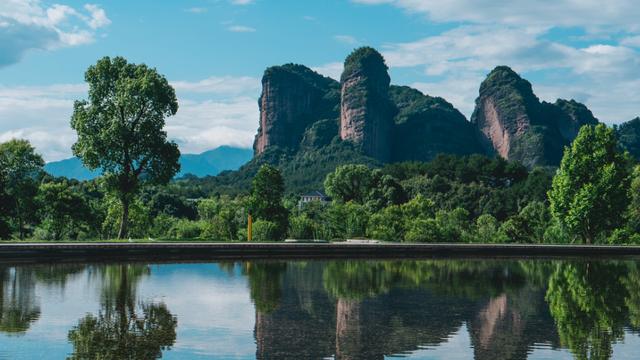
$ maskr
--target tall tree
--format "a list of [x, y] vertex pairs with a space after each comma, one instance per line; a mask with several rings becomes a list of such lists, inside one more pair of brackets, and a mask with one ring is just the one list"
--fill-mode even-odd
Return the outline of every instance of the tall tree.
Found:
[[583, 126], [580, 130], [578, 135], [570, 147], [566, 148], [560, 167], [553, 180], [551, 189], [548, 193], [551, 213], [568, 231], [572, 235], [587, 243], [591, 243], [600, 235], [621, 226], [624, 218], [621, 214], [627, 209], [630, 167], [628, 157], [619, 151], [614, 131], [603, 124], [595, 126]]
[[629, 190], [630, 201], [626, 216], [628, 222], [627, 225], [630, 231], [636, 233], [640, 233], [640, 166], [636, 166], [633, 171], [632, 178], [630, 185], [630, 192]]
[[77, 235], [77, 231], [89, 218], [91, 211], [79, 192], [74, 191], [70, 183], [66, 181], [60, 182], [51, 182], [41, 184], [37, 195], [39, 217], [42, 221], [41, 227], [47, 231], [47, 237], [56, 240], [61, 240], [63, 236], [68, 236]]
[[10, 235], [10, 230], [8, 222], [9, 214], [9, 203], [10, 199], [5, 189], [5, 176], [0, 168], [0, 239], [7, 239]]
[[73, 153], [80, 158], [87, 167], [93, 170], [101, 168], [104, 174], [107, 186], [116, 193], [122, 204], [122, 215], [118, 237], [123, 239], [128, 233], [128, 217], [129, 205], [141, 186], [147, 183], [158, 184], [165, 184], [180, 170], [178, 161], [180, 153], [176, 144], [167, 140], [167, 135], [164, 130], [165, 118], [174, 115], [179, 109], [174, 89], [169, 85], [167, 80], [154, 69], [142, 64], [132, 64], [122, 57], [111, 58], [105, 57], [89, 68], [85, 74], [85, 80], [89, 85], [89, 100], [76, 101], [70, 126], [78, 132], [78, 140], [73, 146]]
[[253, 180], [250, 201], [250, 208], [251, 214], [257, 218], [275, 223], [278, 227], [277, 232], [278, 237], [284, 237], [288, 226], [288, 212], [281, 202], [284, 194], [284, 181], [279, 170], [271, 165], [262, 165]]
[[43, 172], [44, 160], [35, 150], [27, 140], [23, 140], [13, 139], [0, 145], [0, 178], [4, 179], [4, 188], [9, 201], [9, 212], [15, 220], [20, 239], [25, 238], [25, 224], [35, 213], [34, 199], [37, 193], [38, 186], [38, 182]]
[[343, 202], [353, 201], [360, 204], [364, 204], [367, 200], [370, 192], [374, 185], [375, 181], [373, 171], [365, 165], [359, 164], [349, 164], [337, 167], [335, 171], [327, 175], [326, 179], [324, 183], [325, 190], [329, 196], [336, 200]]

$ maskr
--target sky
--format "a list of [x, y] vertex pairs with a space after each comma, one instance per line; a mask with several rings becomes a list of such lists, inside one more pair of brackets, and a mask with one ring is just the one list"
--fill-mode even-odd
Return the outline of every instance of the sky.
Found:
[[98, 3], [75, 0], [0, 0], [0, 142], [15, 138], [28, 138], [48, 162], [71, 157], [71, 146], [77, 137], [69, 125], [73, 101], [87, 98], [84, 71], [103, 56], [125, 56], [130, 62], [144, 63], [155, 68], [169, 80], [176, 90], [180, 107], [177, 115], [166, 120], [168, 136], [178, 143], [183, 153], [198, 153], [223, 145], [251, 147], [259, 121], [257, 100], [261, 90], [260, 79], [265, 67], [293, 62], [306, 65], [327, 76], [339, 78], [344, 58], [355, 48], [366, 45], [376, 47], [386, 59], [393, 84], [412, 86], [427, 94], [444, 97], [468, 117], [472, 113], [480, 82], [497, 65], [508, 65], [532, 82], [535, 93], [543, 100], [574, 99], [585, 103], [601, 121], [612, 125], [640, 116], [640, 7], [632, 0], [540, 0], [534, 1], [498, 0], [104, 0]]

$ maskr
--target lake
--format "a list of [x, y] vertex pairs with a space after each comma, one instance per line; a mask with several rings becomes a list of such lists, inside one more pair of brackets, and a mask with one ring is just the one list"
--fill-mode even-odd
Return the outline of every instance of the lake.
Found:
[[395, 357], [424, 359], [637, 359], [640, 352], [640, 261], [563, 260], [434, 259], [430, 260], [270, 261], [151, 264], [139, 263], [0, 265], [0, 359], [195, 359], [202, 358], [231, 359], [379, 359]]

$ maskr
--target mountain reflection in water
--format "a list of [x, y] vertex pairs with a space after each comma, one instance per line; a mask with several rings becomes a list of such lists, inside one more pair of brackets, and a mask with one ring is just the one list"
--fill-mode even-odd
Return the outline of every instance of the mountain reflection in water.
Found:
[[[637, 339], [640, 326], [640, 263], [633, 261], [574, 260], [570, 261], [520, 260], [480, 260], [365, 261], [259, 261], [235, 263], [162, 265], [128, 264], [98, 265], [40, 265], [0, 266], [0, 345], [13, 344], [35, 332], [58, 329], [45, 315], [51, 306], [64, 306], [69, 296], [81, 297], [92, 291], [96, 295], [88, 300], [93, 308], [64, 327], [67, 342], [63, 351], [69, 359], [134, 359], [179, 358], [217, 355], [221, 358], [296, 359], [382, 359], [390, 355], [446, 357], [439, 349], [461, 334], [468, 337], [469, 346], [448, 348], [448, 354], [477, 359], [526, 359], [535, 356], [537, 349], [543, 349], [554, 358], [607, 359], [640, 352]], [[222, 319], [197, 327], [187, 320], [183, 325], [179, 318], [189, 318], [182, 307], [173, 304], [183, 304], [196, 316], [208, 316], [198, 301], [219, 303], [231, 294], [206, 288], [228, 282], [244, 281], [244, 294], [254, 303], [251, 309], [238, 303], [238, 313], [254, 312], [253, 342], [248, 342], [242, 333], [224, 326]], [[217, 337], [233, 340], [236, 349], [222, 355], [195, 348], [195, 330], [207, 333], [213, 343]], [[2, 354], [14, 358], [29, 358], [48, 351], [46, 338], [27, 347], [4, 347]], [[171, 291], [192, 282], [205, 294]], [[149, 290], [154, 283], [165, 287]]]

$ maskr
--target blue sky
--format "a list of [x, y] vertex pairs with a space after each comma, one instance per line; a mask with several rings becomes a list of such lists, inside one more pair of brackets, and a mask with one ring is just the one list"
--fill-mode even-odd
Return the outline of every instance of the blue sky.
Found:
[[383, 53], [391, 70], [392, 83], [413, 86], [426, 93], [444, 97], [469, 117], [482, 78], [496, 65], [509, 65], [533, 83], [535, 93], [544, 100], [553, 101], [558, 97], [575, 99], [586, 103], [602, 121], [615, 124], [639, 115], [640, 89], [640, 8], [630, 0], [591, 1], [553, 0], [528, 1], [482, 0], [308, 0], [143, 0], [135, 1], [113, 0], [97, 3], [74, 0], [2, 0], [0, 4], [0, 142], [15, 137], [29, 138], [48, 161], [71, 157], [70, 147], [76, 137], [68, 125], [73, 100], [87, 96], [82, 73], [101, 56], [121, 55], [136, 63], [143, 62], [155, 67], [171, 81], [178, 93], [180, 108], [177, 116], [167, 119], [167, 133], [188, 153], [200, 152], [222, 145], [250, 147], [258, 124], [257, 98], [260, 92], [260, 78], [265, 67], [290, 62], [302, 63], [328, 76], [339, 77], [343, 60], [353, 48], [363, 45], [375, 46]]

